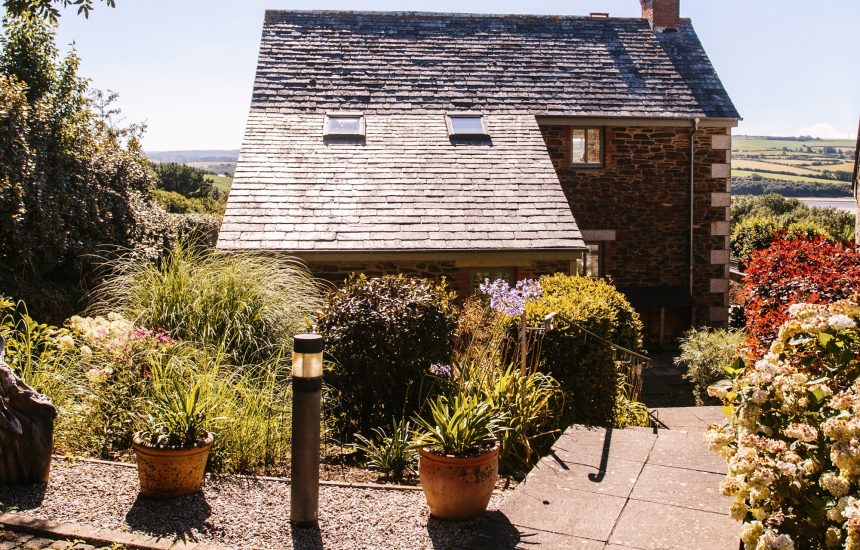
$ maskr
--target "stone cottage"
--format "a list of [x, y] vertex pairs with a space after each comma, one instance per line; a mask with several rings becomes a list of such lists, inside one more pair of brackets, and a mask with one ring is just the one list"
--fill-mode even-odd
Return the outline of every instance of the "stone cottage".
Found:
[[692, 324], [723, 325], [727, 319], [731, 130], [740, 119], [688, 20], [679, 18], [679, 0], [642, 0], [642, 18], [613, 18], [601, 13], [583, 17], [406, 13], [270, 11], [266, 13], [250, 113], [218, 244], [219, 249], [263, 250], [298, 255], [320, 277], [339, 282], [352, 271], [373, 274], [400, 272], [447, 278], [462, 295], [486, 277], [526, 278], [557, 271], [610, 278], [642, 314], [651, 343], [667, 342]]

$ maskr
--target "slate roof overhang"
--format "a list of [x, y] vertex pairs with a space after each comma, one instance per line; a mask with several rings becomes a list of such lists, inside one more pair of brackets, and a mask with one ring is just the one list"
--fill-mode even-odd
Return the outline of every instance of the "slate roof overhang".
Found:
[[322, 138], [323, 114], [251, 113], [219, 238], [218, 248], [280, 250], [295, 252], [452, 251], [582, 250], [586, 249], [556, 175], [534, 115], [486, 115], [490, 140], [453, 141], [448, 138], [444, 113], [413, 115], [367, 115], [365, 140], [327, 140]]
[[[584, 250], [584, 244], [542, 139], [535, 117], [548, 116], [671, 119], [735, 119], [739, 118], [688, 21], [681, 24], [677, 33], [654, 33], [644, 19], [591, 20], [577, 17], [472, 15], [459, 14], [268, 11], [265, 20], [250, 115], [218, 244], [218, 248], [280, 250], [298, 253], [325, 252]], [[447, 136], [444, 113], [455, 111], [478, 111], [485, 114], [491, 142], [452, 143]], [[359, 143], [323, 139], [323, 114], [332, 111], [360, 111], [366, 115], [367, 136]]]

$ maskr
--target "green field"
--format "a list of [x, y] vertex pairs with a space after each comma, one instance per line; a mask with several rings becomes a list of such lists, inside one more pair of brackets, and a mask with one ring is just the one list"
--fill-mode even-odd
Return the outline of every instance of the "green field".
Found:
[[212, 181], [216, 188], [225, 193], [225, 194], [229, 194], [232, 184], [233, 178], [229, 176], [217, 175], [209, 175], [205, 176]]
[[759, 137], [735, 136], [733, 140], [732, 159], [732, 176], [738, 178], [751, 176], [787, 182], [799, 182], [829, 184], [843, 184], [848, 181], [853, 170], [854, 154], [856, 142], [852, 140], [806, 140], [770, 139]]

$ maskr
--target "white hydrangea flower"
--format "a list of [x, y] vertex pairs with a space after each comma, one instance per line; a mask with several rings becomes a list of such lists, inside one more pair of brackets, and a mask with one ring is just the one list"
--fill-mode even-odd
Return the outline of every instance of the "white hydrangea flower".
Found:
[[770, 530], [766, 530], [759, 539], [755, 550], [794, 550], [794, 543], [790, 536], [776, 533], [775, 531]]
[[837, 330], [843, 330], [853, 328], [857, 326], [855, 321], [846, 315], [842, 314], [831, 315], [828, 319], [828, 324], [832, 329]]

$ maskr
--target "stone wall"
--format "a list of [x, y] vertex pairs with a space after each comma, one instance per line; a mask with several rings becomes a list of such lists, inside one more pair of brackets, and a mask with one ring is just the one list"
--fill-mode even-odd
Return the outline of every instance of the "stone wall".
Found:
[[[542, 132], [553, 162], [579, 227], [586, 239], [605, 241], [606, 273], [620, 288], [630, 290], [639, 302], [647, 302], [645, 316], [655, 316], [660, 307], [648, 297], [649, 291], [676, 312], [663, 324], [676, 327], [672, 332], [689, 323], [723, 326], [727, 318], [730, 150], [730, 130], [726, 128], [699, 128], [695, 138], [694, 264], [693, 309], [689, 308], [689, 227], [690, 127], [609, 127], [604, 129], [604, 165], [600, 167], [571, 166], [570, 126], [542, 126]], [[680, 323], [676, 317], [684, 310], [692, 318]], [[656, 326], [653, 319], [645, 319], [646, 325]]]

